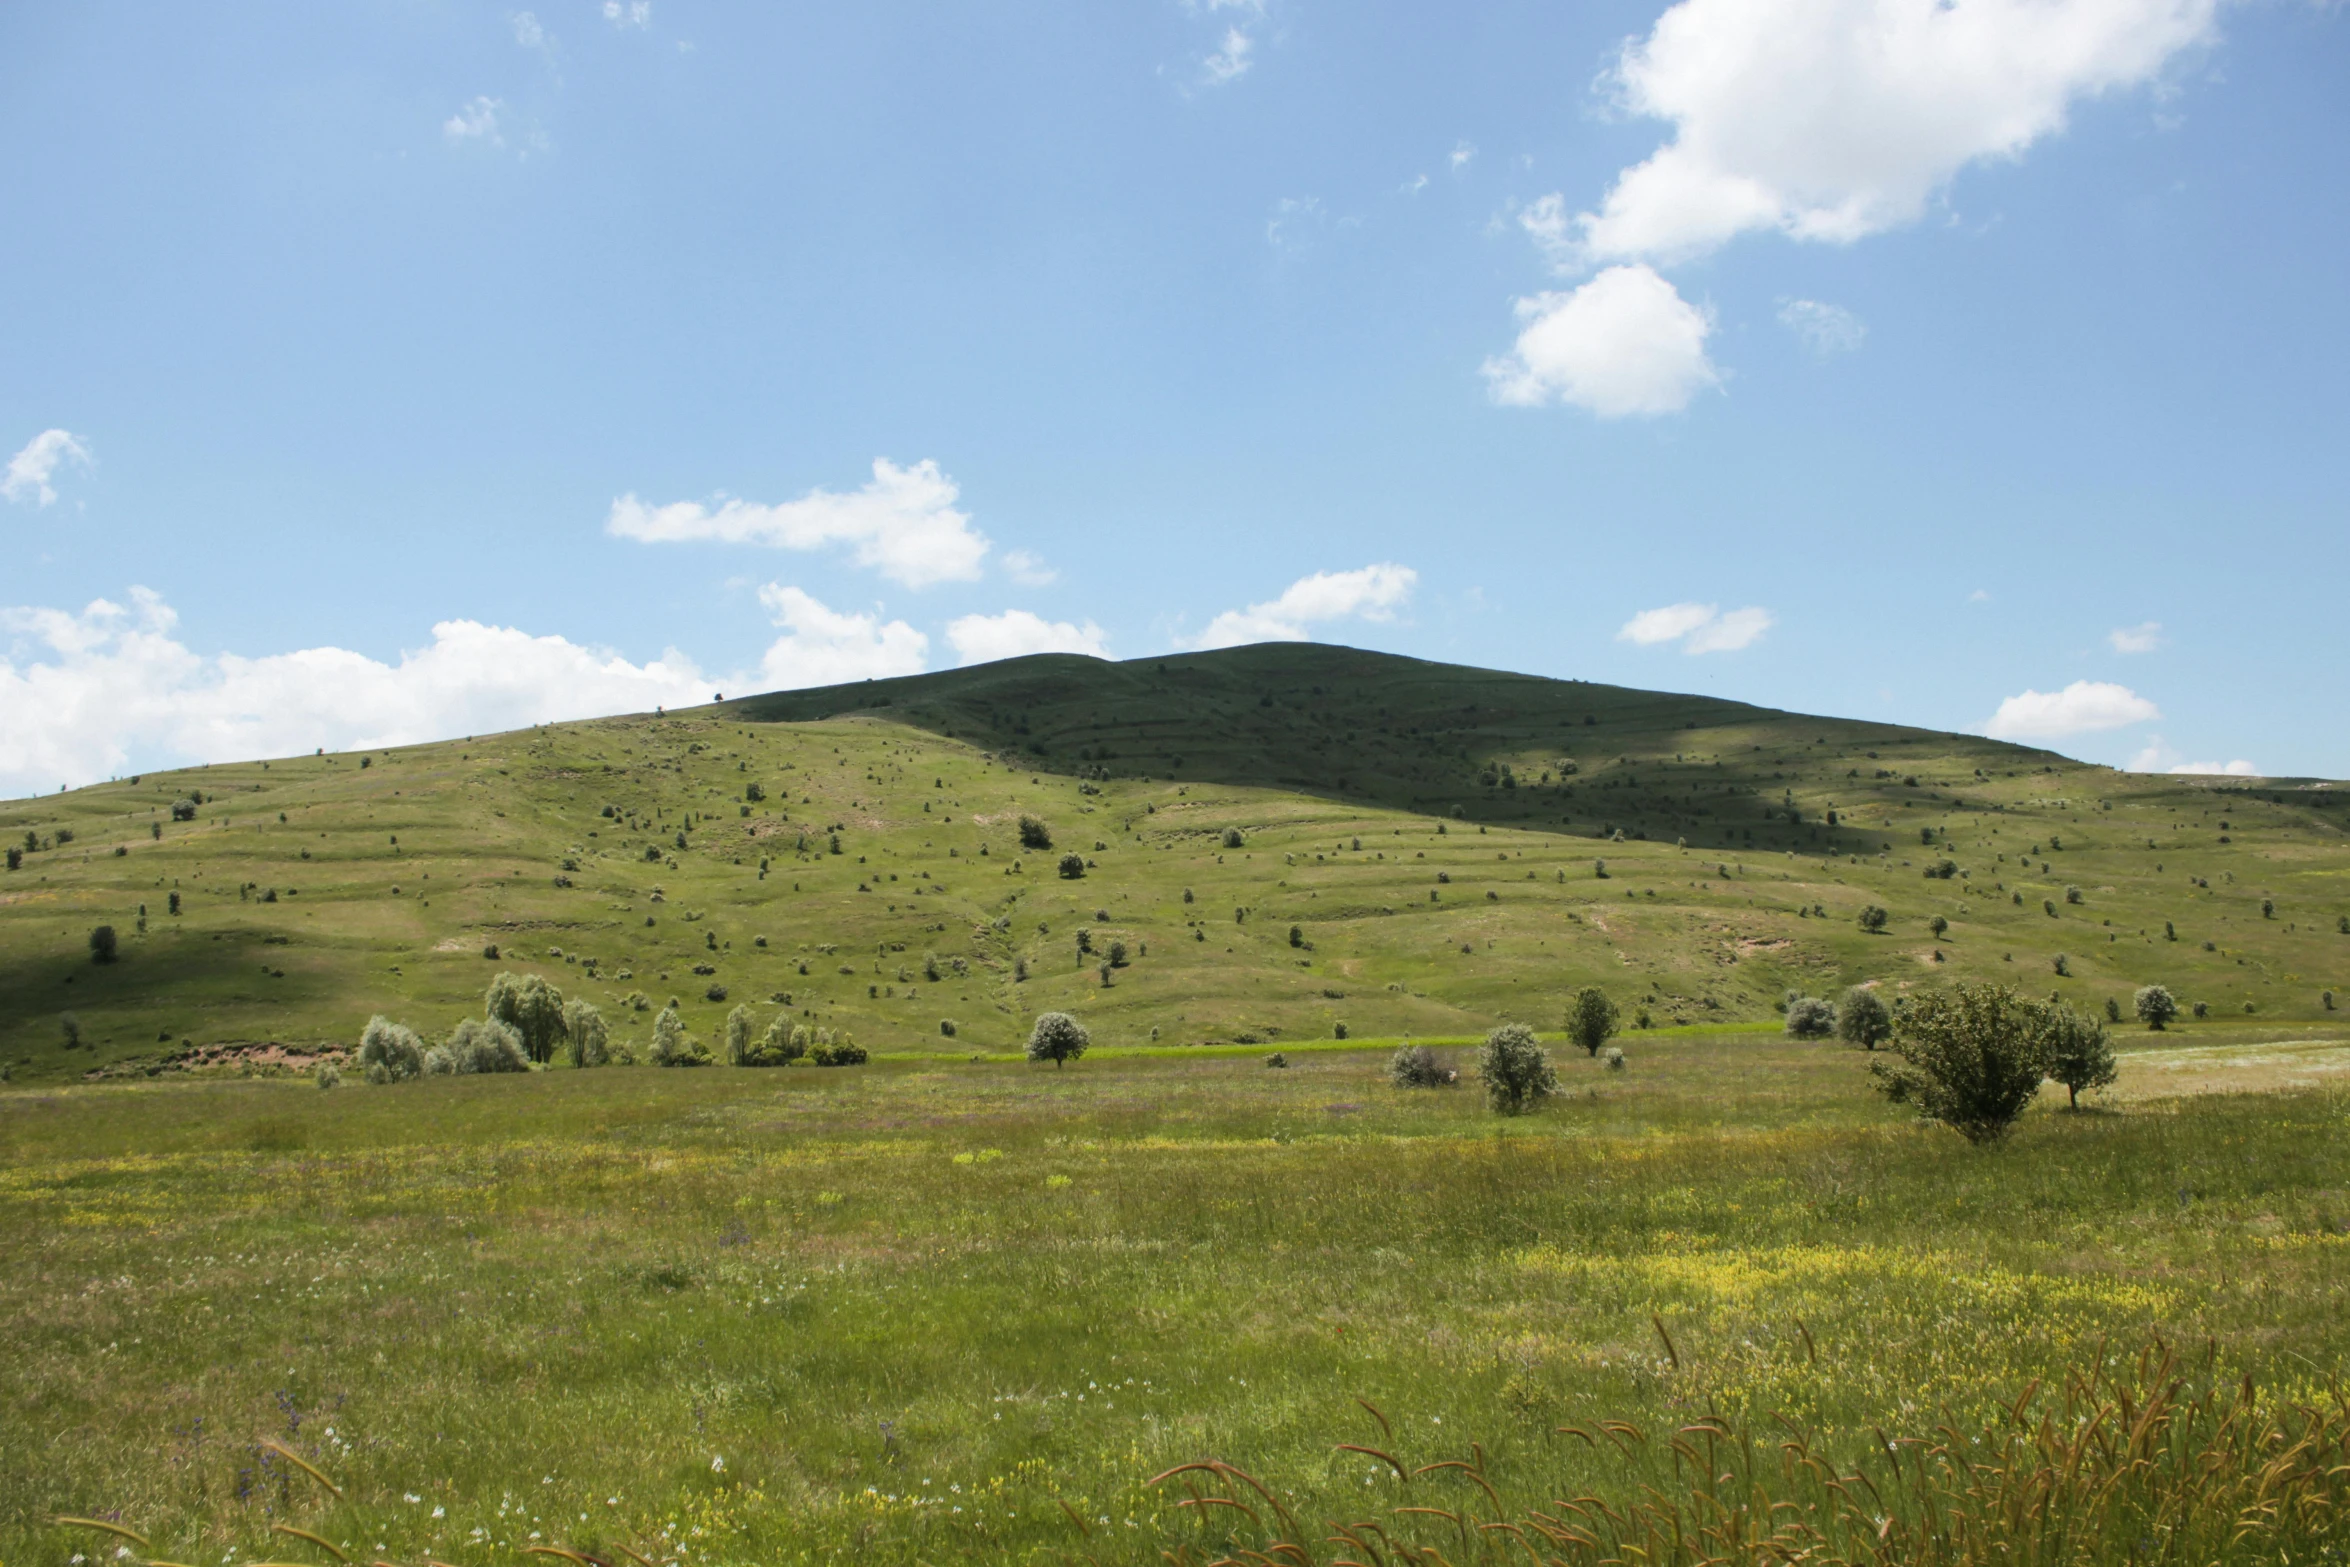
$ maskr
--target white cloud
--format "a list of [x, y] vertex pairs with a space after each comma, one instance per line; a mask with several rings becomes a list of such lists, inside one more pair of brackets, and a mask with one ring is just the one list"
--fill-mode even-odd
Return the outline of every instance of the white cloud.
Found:
[[2150, 738], [2149, 743], [2133, 757], [2125, 770], [2142, 773], [2167, 773], [2177, 775], [2209, 775], [2258, 777], [2265, 776], [2250, 760], [2238, 759], [2226, 762], [2181, 760], [2180, 754], [2158, 735]]
[[94, 463], [86, 442], [61, 428], [51, 428], [38, 434], [11, 458], [0, 481], [0, 495], [13, 502], [23, 502], [30, 496], [38, 506], [45, 507], [56, 502], [57, 494], [52, 482], [59, 466], [68, 460], [86, 469]]
[[1718, 384], [1721, 377], [1704, 350], [1712, 324], [1709, 314], [1685, 302], [1671, 284], [1645, 265], [1610, 267], [1571, 292], [1548, 292], [1516, 302], [1522, 327], [1511, 354], [1488, 360], [1483, 369], [1495, 400], [1509, 405], [1539, 406], [1555, 399], [1605, 417], [1664, 414], [1683, 410], [1698, 392]]
[[2149, 621], [2135, 627], [2117, 628], [2108, 633], [2109, 644], [2119, 654], [2144, 654], [2154, 652], [2161, 644], [2161, 626], [2159, 622]]
[[507, 110], [502, 100], [486, 96], [478, 96], [443, 123], [444, 137], [454, 145], [474, 140], [493, 147], [503, 147], [505, 143], [501, 130], [501, 118]]
[[1983, 731], [1993, 739], [2050, 739], [2117, 728], [2161, 717], [2157, 705], [2118, 683], [2076, 681], [2057, 692], [2045, 693], [2030, 689], [2004, 700]]
[[1239, 27], [1228, 27], [1221, 48], [1204, 59], [1203, 66], [1206, 79], [1210, 84], [1219, 85], [1238, 79], [1251, 68], [1254, 40]]
[[1032, 551], [1021, 549], [1007, 552], [1002, 558], [1003, 570], [1016, 581], [1029, 586], [1045, 586], [1057, 580], [1058, 572]]
[[1777, 313], [1779, 321], [1795, 333], [1811, 352], [1823, 358], [1860, 349], [1866, 335], [1866, 326], [1857, 316], [1842, 307], [1806, 299], [1788, 300]]
[[1685, 654], [1741, 651], [1751, 646], [1776, 624], [1774, 616], [1766, 609], [1751, 606], [1722, 614], [1716, 605], [1685, 602], [1637, 613], [1617, 632], [1618, 639], [1647, 647], [1681, 640]]
[[256, 658], [200, 655], [175, 638], [176, 615], [156, 593], [134, 587], [127, 607], [99, 599], [78, 613], [43, 609], [0, 609], [0, 629], [12, 642], [0, 656], [0, 710], [12, 715], [0, 732], [0, 791], [26, 793], [118, 775], [136, 755], [143, 765], [212, 761], [397, 744], [709, 700], [716, 688], [691, 660], [673, 650], [644, 665], [560, 638], [456, 619], [434, 625], [431, 643], [390, 663], [328, 646]]
[[1029, 611], [1013, 609], [994, 616], [966, 615], [948, 624], [946, 636], [964, 666], [1038, 653], [1057, 652], [1078, 653], [1100, 658], [1108, 658], [1106, 633], [1090, 619], [1080, 626], [1064, 622], [1049, 622]]
[[2168, 769], [2171, 774], [2192, 775], [2216, 775], [2254, 777], [2266, 776], [2251, 762], [2243, 758], [2222, 763], [2214, 761], [2181, 763]]
[[1428, 176], [1423, 173], [1417, 175], [1399, 187], [1399, 194], [1415, 196], [1423, 190], [1429, 182]]
[[2074, 102], [2149, 81], [2182, 51], [2211, 37], [2218, 0], [1682, 0], [1622, 52], [1612, 79], [1623, 110], [1673, 123], [1673, 140], [1621, 174], [1598, 209], [1577, 221], [1592, 260], [1696, 256], [1749, 229], [1777, 229], [1799, 239], [1847, 242], [1912, 221], [1959, 170], [1979, 161], [2017, 157], [2034, 142], [2061, 129]]
[[533, 12], [525, 10], [513, 14], [509, 19], [515, 41], [521, 48], [544, 52], [550, 45], [550, 36], [543, 25]]
[[928, 638], [900, 619], [883, 623], [877, 615], [848, 614], [832, 610], [797, 587], [770, 583], [761, 588], [758, 597], [788, 634], [774, 642], [764, 653], [760, 675], [763, 689], [789, 689], [921, 673], [926, 665]]
[[1300, 198], [1282, 198], [1276, 204], [1273, 217], [1267, 221], [1266, 241], [1276, 252], [1293, 252], [1304, 249], [1327, 224], [1327, 216], [1319, 199], [1311, 196]]
[[623, 0], [604, 0], [601, 10], [604, 19], [615, 27], [644, 29], [650, 26], [651, 0], [629, 0], [624, 5]]
[[872, 481], [854, 493], [838, 494], [818, 488], [799, 500], [768, 505], [724, 497], [715, 510], [693, 501], [650, 506], [631, 493], [614, 501], [606, 526], [611, 535], [647, 542], [720, 541], [807, 551], [841, 543], [852, 546], [855, 560], [910, 588], [977, 579], [990, 541], [971, 528], [969, 516], [955, 508], [959, 487], [932, 460], [901, 468], [884, 458], [874, 460]]
[[1265, 641], [1300, 641], [1309, 639], [1312, 624], [1354, 617], [1376, 621], [1389, 620], [1416, 587], [1417, 575], [1413, 569], [1387, 562], [1351, 571], [1318, 573], [1296, 581], [1275, 600], [1218, 614], [1192, 645], [1205, 650]]
[[1458, 174], [1464, 170], [1476, 156], [1478, 149], [1466, 140], [1458, 141], [1449, 155], [1449, 165], [1452, 172]]

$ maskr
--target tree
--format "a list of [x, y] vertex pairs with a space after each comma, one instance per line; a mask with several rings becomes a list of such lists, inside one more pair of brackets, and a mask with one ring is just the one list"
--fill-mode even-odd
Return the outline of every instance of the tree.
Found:
[[1892, 1012], [1875, 990], [1864, 986], [1855, 986], [1846, 991], [1836, 1009], [1836, 1032], [1843, 1041], [1872, 1052], [1891, 1035], [1893, 1027]]
[[15, 846], [9, 846], [5, 852], [6, 869], [13, 872], [21, 868], [23, 861], [23, 849]]
[[752, 1049], [753, 1018], [747, 1006], [738, 1004], [729, 1012], [724, 1025], [727, 1063], [738, 1067], [749, 1064], [747, 1059]]
[[1428, 1046], [1404, 1044], [1394, 1052], [1388, 1065], [1388, 1077], [1395, 1086], [1408, 1088], [1444, 1086], [1456, 1081], [1456, 1074], [1440, 1064], [1433, 1051]]
[[81, 1042], [81, 1028], [77, 1016], [69, 1011], [60, 1015], [59, 1022], [63, 1039], [63, 1048], [70, 1050], [78, 1048]]
[[1946, 917], [1936, 914], [1929, 919], [1928, 924], [1931, 934], [1938, 940], [1945, 935], [1949, 927], [1949, 922]]
[[1620, 1011], [1603, 990], [1593, 985], [1580, 988], [1571, 1001], [1565, 1019], [1565, 1030], [1572, 1042], [1593, 1057], [1620, 1028]]
[[1302, 927], [1294, 924], [1289, 928], [1288, 937], [1288, 945], [1294, 949], [1302, 949], [1306, 944]]
[[1085, 1027], [1069, 1014], [1055, 1011], [1041, 1014], [1036, 1020], [1027, 1044], [1027, 1057], [1031, 1062], [1050, 1060], [1058, 1067], [1081, 1056], [1090, 1044], [1090, 1036]]
[[782, 1066], [805, 1055], [809, 1047], [808, 1031], [805, 1025], [793, 1024], [786, 1015], [779, 1013], [770, 1023], [757, 1042], [751, 1046], [740, 1065], [757, 1067]]
[[2134, 1014], [2153, 1031], [2161, 1031], [2179, 1015], [2179, 1005], [2171, 992], [2162, 985], [2150, 985], [2136, 990], [2134, 998]]
[[564, 1033], [564, 1000], [562, 992], [540, 975], [500, 971], [484, 994], [484, 1016], [507, 1024], [517, 1035], [529, 1060], [542, 1064], [550, 1060]]
[[417, 1077], [423, 1072], [424, 1050], [422, 1042], [413, 1031], [378, 1014], [371, 1017], [363, 1031], [354, 1063], [368, 1082], [379, 1085]]
[[1478, 1051], [1478, 1073], [1485, 1086], [1490, 1109], [1505, 1115], [1521, 1114], [1533, 1100], [1556, 1089], [1555, 1073], [1533, 1030], [1522, 1023], [1509, 1023], [1491, 1030]]
[[1881, 933], [1887, 928], [1889, 920], [1889, 912], [1880, 906], [1870, 905], [1863, 908], [1858, 915], [1858, 925], [1864, 931], [1872, 934]]
[[565, 1003], [563, 1010], [564, 1033], [572, 1066], [579, 1069], [607, 1065], [610, 1057], [608, 1028], [596, 1006], [582, 997], [576, 997]]
[[2077, 1110], [2079, 1092], [2106, 1086], [2117, 1080], [2119, 1066], [2105, 1025], [2062, 1006], [2041, 1007], [2046, 1074], [2068, 1089], [2068, 1109]]
[[2007, 986], [1963, 984], [1925, 996], [1904, 1011], [1896, 1021], [1889, 1060], [1880, 1058], [1870, 1065], [1878, 1086], [1891, 1100], [1914, 1105], [1924, 1118], [1941, 1121], [1978, 1145], [2002, 1138], [2037, 1094], [2047, 1063], [2045, 1008]]
[[656, 1016], [650, 1054], [653, 1064], [662, 1067], [689, 1067], [709, 1064], [711, 1059], [707, 1048], [687, 1034], [680, 1016], [673, 1002]]
[[1836, 1030], [1835, 1007], [1821, 998], [1798, 996], [1788, 1002], [1784, 1032], [1791, 1038], [1813, 1039], [1830, 1037]]
[[107, 964], [116, 961], [118, 950], [118, 937], [112, 925], [99, 925], [91, 930], [88, 937], [88, 944], [94, 963]]
[[1024, 849], [1035, 851], [1046, 851], [1053, 847], [1049, 825], [1041, 819], [1030, 815], [1021, 815], [1018, 825], [1019, 841]]
[[425, 1052], [423, 1071], [427, 1075], [463, 1075], [528, 1071], [529, 1066], [519, 1034], [509, 1025], [494, 1018], [461, 1018], [444, 1043]]
[[1061, 856], [1058, 862], [1058, 874], [1063, 879], [1080, 879], [1086, 874], [1086, 864], [1084, 858], [1079, 853], [1071, 852]]

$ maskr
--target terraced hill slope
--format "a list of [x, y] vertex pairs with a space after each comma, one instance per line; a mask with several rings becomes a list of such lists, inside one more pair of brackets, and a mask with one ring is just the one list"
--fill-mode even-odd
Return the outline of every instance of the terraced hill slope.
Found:
[[[26, 852], [0, 883], [0, 1062], [21, 1078], [263, 1065], [349, 1044], [371, 1012], [445, 1031], [500, 966], [533, 969], [596, 1001], [637, 1041], [670, 997], [705, 1038], [736, 1003], [847, 1030], [878, 1051], [1014, 1049], [1037, 1010], [1076, 1010], [1107, 1044], [1462, 1034], [1510, 1017], [1552, 1026], [1573, 988], [1598, 981], [1657, 1026], [1771, 1022], [1786, 992], [1999, 977], [2097, 1006], [2155, 980], [2235, 1020], [2325, 1021], [2328, 990], [2350, 991], [2350, 805], [2327, 783], [2130, 776], [1987, 740], [1303, 644], [1124, 662], [1057, 656], [378, 752], [199, 767], [0, 806], [0, 839]], [[119, 933], [117, 961], [93, 962], [88, 936], [101, 923]], [[1050, 850], [1022, 847], [1021, 815], [1049, 824]], [[1868, 906], [1889, 911], [1883, 934], [1860, 929]]]

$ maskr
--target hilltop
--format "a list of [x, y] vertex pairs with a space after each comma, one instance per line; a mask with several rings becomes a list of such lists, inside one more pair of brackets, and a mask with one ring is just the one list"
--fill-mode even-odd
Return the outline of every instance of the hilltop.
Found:
[[[0, 1062], [21, 1078], [236, 1067], [347, 1045], [374, 1011], [442, 1032], [500, 967], [533, 969], [598, 1002], [628, 1039], [672, 996], [703, 1038], [735, 1003], [848, 1030], [877, 1051], [1011, 1050], [1037, 1010], [1077, 1010], [1112, 1045], [1459, 1035], [1514, 1017], [1553, 1027], [1566, 994], [1597, 981], [1658, 1027], [1770, 1023], [1785, 992], [1999, 977], [2094, 1008], [2155, 980], [2235, 1020], [2317, 1021], [2329, 988], [2350, 990], [2350, 811], [2327, 783], [2128, 775], [1977, 737], [1793, 714], [1709, 699], [1463, 668], [1335, 647], [1285, 644], [1113, 663], [1066, 654], [361, 754], [315, 755], [173, 771], [0, 806], [0, 837], [30, 850], [0, 884]], [[98, 923], [120, 933], [120, 960], [94, 964], [86, 941]], [[1022, 847], [1021, 815], [1049, 824], [1050, 851]], [[1869, 905], [1889, 911], [1884, 935], [1859, 928]]]

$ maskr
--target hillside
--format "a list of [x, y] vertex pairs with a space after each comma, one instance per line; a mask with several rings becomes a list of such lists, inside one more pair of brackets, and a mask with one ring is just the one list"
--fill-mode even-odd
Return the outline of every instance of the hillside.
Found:
[[[1551, 1026], [1573, 988], [1597, 981], [1659, 1026], [1771, 1021], [1785, 991], [2001, 977], [2093, 1007], [2155, 980], [2238, 1021], [2318, 1022], [2328, 987], [2350, 991], [2350, 811], [2325, 783], [2130, 776], [1987, 740], [1300, 644], [1117, 663], [1061, 655], [358, 755], [292, 757], [158, 774], [0, 806], [0, 836], [29, 850], [0, 887], [0, 1061], [21, 1079], [262, 1064], [348, 1041], [379, 1010], [434, 1034], [471, 1009], [497, 966], [531, 968], [596, 1001], [636, 1041], [671, 996], [705, 1039], [738, 1002], [847, 1030], [879, 1050], [1011, 1050], [1037, 1010], [1069, 1008], [1112, 1044], [1464, 1034], [1509, 1016]], [[102, 922], [120, 933], [119, 961], [93, 963], [87, 937]], [[1049, 823], [1052, 851], [1022, 849], [1020, 815]], [[1867, 905], [1890, 911], [1884, 935], [1859, 929]], [[1075, 881], [1054, 868], [1072, 850], [1089, 862]], [[1113, 941], [1130, 961], [1102, 976]]]

